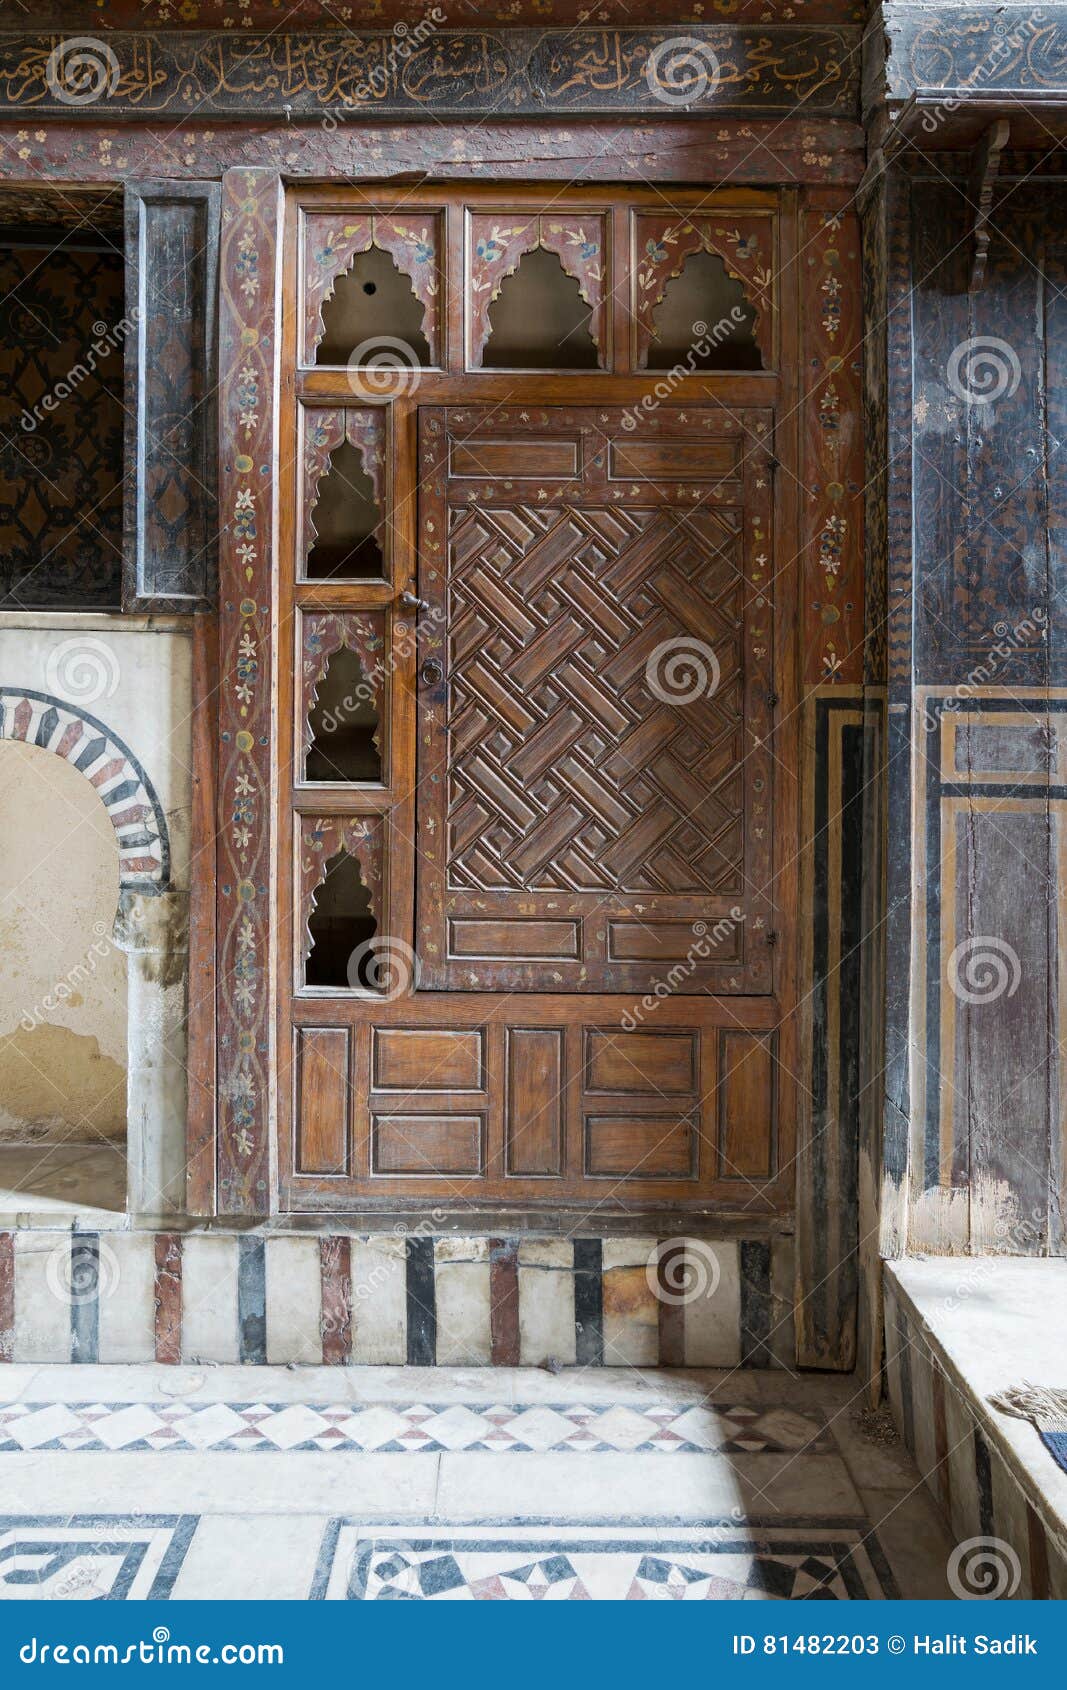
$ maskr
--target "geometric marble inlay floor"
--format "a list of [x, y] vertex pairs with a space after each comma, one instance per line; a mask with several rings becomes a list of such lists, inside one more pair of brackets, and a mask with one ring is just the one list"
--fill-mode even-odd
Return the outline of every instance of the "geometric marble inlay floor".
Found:
[[367, 1368], [8, 1366], [0, 1371], [0, 1598], [205, 1598], [485, 1600], [656, 1599], [850, 1600], [885, 1596], [946, 1597], [950, 1544], [914, 1469], [882, 1417], [864, 1416], [851, 1380], [780, 1372]]

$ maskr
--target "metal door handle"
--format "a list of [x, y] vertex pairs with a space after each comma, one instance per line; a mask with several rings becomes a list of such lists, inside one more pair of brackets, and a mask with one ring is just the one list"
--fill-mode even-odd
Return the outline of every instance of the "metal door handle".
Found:
[[439, 660], [430, 658], [424, 661], [421, 666], [420, 677], [424, 684], [428, 686], [436, 686], [444, 679], [444, 666]]
[[400, 605], [417, 612], [430, 610], [429, 602], [408, 590], [403, 590], [399, 596]]

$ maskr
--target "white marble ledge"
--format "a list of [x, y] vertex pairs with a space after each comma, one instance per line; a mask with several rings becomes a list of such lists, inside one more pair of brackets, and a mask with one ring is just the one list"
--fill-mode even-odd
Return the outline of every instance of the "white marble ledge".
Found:
[[884, 1264], [886, 1274], [981, 1426], [1025, 1492], [1038, 1505], [1047, 1527], [1067, 1550], [1067, 1474], [1060, 1469], [1029, 1422], [992, 1409], [988, 1397], [1023, 1383], [1067, 1390], [1067, 1258], [990, 1257], [913, 1257]]

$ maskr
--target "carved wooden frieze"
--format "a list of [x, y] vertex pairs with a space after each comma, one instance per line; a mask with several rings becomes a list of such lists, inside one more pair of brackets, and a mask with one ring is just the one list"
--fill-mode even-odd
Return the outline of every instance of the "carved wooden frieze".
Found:
[[[330, 659], [336, 652], [347, 648], [358, 657], [362, 678], [359, 695], [346, 704], [350, 710], [365, 702], [375, 707], [380, 723], [384, 714], [381, 705], [385, 680], [386, 611], [382, 610], [366, 610], [357, 612], [306, 612], [301, 620], [299, 709], [304, 763], [312, 742], [310, 717], [315, 705], [318, 689], [326, 674]], [[377, 732], [373, 742], [381, 749]]]
[[564, 271], [578, 283], [582, 299], [590, 309], [589, 329], [598, 351], [601, 368], [607, 365], [609, 283], [607, 279], [607, 214], [579, 211], [528, 216], [476, 212], [470, 219], [468, 260], [469, 350], [471, 367], [479, 367], [490, 332], [489, 310], [505, 279], [515, 273], [524, 255], [540, 248], [556, 254]]
[[[291, 124], [257, 116], [223, 124], [183, 125], [180, 151], [165, 152], [171, 179], [208, 178], [232, 167], [256, 167], [267, 163], [290, 178], [376, 181], [406, 173], [448, 179], [470, 178], [499, 183], [533, 178], [572, 179], [579, 156], [583, 181], [617, 181], [635, 174], [644, 181], [705, 183], [734, 177], [750, 183], [858, 182], [863, 172], [863, 132], [856, 120], [819, 117], [806, 109], [796, 125], [769, 118], [618, 114], [598, 122], [588, 139], [569, 122], [536, 125], [495, 115], [491, 126], [459, 119], [418, 125], [400, 120]], [[157, 172], [168, 135], [166, 119], [136, 124], [102, 113], [91, 123], [50, 117], [28, 128], [18, 117], [0, 121], [0, 178], [65, 182], [70, 203], [80, 189], [91, 219], [96, 227], [102, 194], [84, 191], [92, 183], [113, 191], [115, 183]]]
[[111, 31], [89, 63], [66, 49], [62, 34], [9, 34], [0, 38], [0, 111], [27, 118], [47, 113], [99, 121], [115, 116], [278, 117], [294, 121], [358, 115], [525, 115], [542, 119], [557, 114], [618, 115], [619, 111], [670, 117], [683, 105], [691, 110], [813, 116], [854, 116], [858, 97], [859, 30], [856, 26], [693, 24], [679, 41], [678, 28], [437, 29], [400, 52], [393, 32], [343, 29], [310, 33], [171, 31]]
[[371, 913], [381, 929], [383, 921], [382, 897], [384, 878], [384, 821], [383, 817], [351, 816], [318, 816], [302, 815], [300, 820], [298, 882], [300, 946], [299, 957], [301, 976], [311, 948], [310, 919], [314, 909], [316, 893], [324, 881], [329, 862], [343, 850], [358, 863], [362, 882], [368, 889]]
[[800, 217], [801, 248], [808, 267], [802, 307], [801, 408], [802, 412], [805, 546], [803, 572], [804, 618], [803, 679], [807, 685], [861, 683], [863, 676], [863, 555], [862, 308], [860, 277], [860, 234], [857, 216], [849, 204], [806, 206]]
[[766, 368], [776, 367], [775, 322], [776, 225], [773, 214], [723, 212], [690, 216], [673, 213], [637, 214], [634, 219], [634, 288], [635, 362], [638, 369], [646, 368], [650, 346], [657, 336], [655, 314], [671, 281], [681, 275], [689, 258], [705, 252], [721, 259], [728, 275], [740, 283], [748, 302], [756, 311], [754, 335]]
[[439, 266], [440, 220], [436, 213], [416, 211], [405, 216], [371, 212], [361, 215], [314, 213], [305, 216], [304, 229], [305, 360], [311, 362], [324, 331], [323, 309], [341, 277], [350, 269], [356, 257], [375, 247], [391, 256], [399, 271], [407, 277], [424, 313], [422, 327], [434, 363], [440, 362], [440, 326], [442, 291]]
[[878, 41], [888, 44], [888, 57], [884, 69], [886, 98], [897, 108], [919, 90], [943, 90], [963, 95], [986, 96], [1001, 90], [1038, 95], [1062, 88], [1067, 80], [1067, 4], [1008, 7], [990, 4], [976, 6], [915, 4], [912, 0], [889, 0], [882, 6]]
[[[301, 503], [298, 560], [301, 569], [305, 568], [317, 538], [314, 516], [332, 456], [345, 440], [359, 453], [362, 468], [371, 483], [375, 502], [381, 512], [385, 511], [386, 416], [384, 406], [354, 406], [342, 408], [310, 407], [304, 411]], [[384, 551], [385, 527], [384, 520], [374, 532]]]
[[274, 468], [277, 457], [275, 426], [279, 373], [275, 310], [282, 231], [281, 184], [268, 169], [230, 172], [223, 181], [220, 265], [220, 432], [230, 446], [220, 466], [220, 540], [219, 723], [217, 889], [218, 1194], [220, 1214], [264, 1214], [270, 1209], [271, 885], [273, 744], [272, 739], [272, 586], [275, 541]]
[[[99, 10], [96, 0], [35, 0], [34, 17], [41, 27], [59, 27], [71, 34], [77, 25], [109, 32], [129, 28], [182, 28], [189, 13], [201, 28], [255, 29], [276, 27], [278, 19], [277, 0], [199, 0], [179, 6], [172, 0], [108, 0], [106, 11]], [[813, 23], [863, 23], [867, 12], [862, 0], [736, 0], [715, 0], [715, 11], [721, 19], [765, 25], [779, 21]], [[424, 0], [354, 0], [342, 12], [347, 28], [422, 25], [422, 32], [442, 21], [442, 8], [428, 7]], [[567, 26], [582, 23], [589, 15], [588, 0], [508, 0], [506, 15], [513, 28], [527, 24]], [[649, 21], [699, 24], [707, 8], [700, 0], [643, 0], [642, 13]], [[339, 14], [334, 0], [299, 0], [299, 18], [306, 28], [337, 26]], [[400, 40], [407, 32], [400, 28], [394, 32]]]

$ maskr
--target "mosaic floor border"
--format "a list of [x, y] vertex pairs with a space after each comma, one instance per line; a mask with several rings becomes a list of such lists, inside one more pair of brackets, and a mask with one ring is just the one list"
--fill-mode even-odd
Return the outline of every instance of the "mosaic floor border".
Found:
[[18, 1401], [0, 1408], [0, 1454], [19, 1451], [136, 1452], [327, 1452], [340, 1453], [446, 1452], [705, 1453], [832, 1453], [834, 1446], [822, 1412], [801, 1413], [783, 1405], [623, 1404], [497, 1404], [492, 1402], [385, 1404], [241, 1401], [200, 1404], [175, 1400], [122, 1403], [91, 1401], [70, 1403]]
[[733, 1520], [686, 1528], [673, 1523], [637, 1528], [598, 1525], [504, 1526], [365, 1526], [339, 1518], [328, 1526], [311, 1594], [314, 1600], [854, 1600], [896, 1598], [897, 1589], [873, 1530], [856, 1522], [796, 1521], [767, 1526]]

